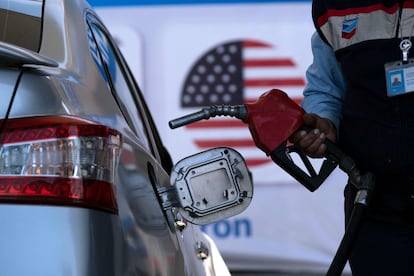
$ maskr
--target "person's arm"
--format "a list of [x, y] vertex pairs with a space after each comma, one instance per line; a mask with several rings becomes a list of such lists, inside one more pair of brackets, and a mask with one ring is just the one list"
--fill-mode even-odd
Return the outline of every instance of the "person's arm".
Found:
[[302, 106], [307, 113], [314, 113], [323, 118], [330, 119], [338, 129], [341, 116], [342, 103], [345, 94], [346, 84], [339, 64], [331, 47], [326, 44], [315, 31], [311, 39], [313, 57], [313, 62], [307, 70], [306, 74], [307, 84], [303, 92], [304, 98], [302, 104]]
[[306, 112], [303, 117], [304, 124], [314, 129], [309, 132], [303, 131], [299, 131], [295, 133], [290, 137], [290, 141], [300, 146], [307, 154], [317, 157], [322, 157], [326, 151], [325, 139], [327, 138], [336, 143], [337, 131], [340, 122], [343, 99], [345, 94], [346, 84], [339, 64], [332, 49], [323, 41], [316, 32], [312, 37], [312, 50], [314, 58], [313, 62], [309, 67], [306, 73], [307, 80], [307, 84], [303, 92], [304, 98], [302, 102], [302, 106]]

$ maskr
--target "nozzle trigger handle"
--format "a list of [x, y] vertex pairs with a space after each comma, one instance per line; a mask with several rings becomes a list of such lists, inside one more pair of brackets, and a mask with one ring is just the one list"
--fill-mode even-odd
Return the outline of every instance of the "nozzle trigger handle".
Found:
[[[270, 155], [271, 159], [279, 166], [288, 173], [300, 183], [312, 192], [319, 188], [319, 187], [326, 179], [338, 165], [337, 159], [332, 157], [328, 155], [321, 165], [319, 172], [317, 172], [310, 161], [308, 156], [297, 146], [293, 145], [289, 146], [286, 146], [286, 143], [281, 143]], [[295, 163], [290, 155], [292, 153], [296, 153], [300, 158], [307, 172], [303, 169], [297, 165]]]

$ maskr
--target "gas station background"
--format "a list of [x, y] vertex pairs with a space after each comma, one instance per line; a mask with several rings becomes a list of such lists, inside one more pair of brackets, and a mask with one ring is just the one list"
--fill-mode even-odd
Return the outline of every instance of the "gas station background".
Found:
[[[200, 110], [200, 106], [182, 106], [186, 96], [207, 100], [213, 104], [223, 103], [207, 91], [194, 91], [187, 89], [190, 82], [206, 81], [218, 89], [217, 95], [241, 97], [246, 101], [253, 100], [272, 88], [282, 89], [299, 104], [306, 81], [305, 71], [312, 61], [310, 38], [314, 30], [311, 18], [311, 1], [235, 1], [217, 0], [205, 1], [197, 0], [89, 0], [116, 39], [134, 74], [145, 96], [163, 139], [175, 162], [184, 157], [215, 146], [229, 146], [235, 148], [245, 157], [253, 176], [255, 190], [251, 205], [241, 215], [201, 228], [213, 238], [231, 270], [308, 272], [323, 273], [327, 271], [344, 232], [343, 205], [343, 190], [346, 178], [342, 171], [336, 170], [316, 192], [309, 191], [276, 165], [262, 152], [253, 145], [246, 125], [240, 124], [225, 127], [218, 125], [201, 125], [197, 127], [185, 127], [173, 130], [168, 127], [169, 120]], [[232, 86], [225, 80], [193, 73], [211, 59], [211, 52], [220, 52], [230, 44], [239, 45], [243, 62], [240, 66], [226, 67], [242, 71], [242, 78]], [[212, 68], [226, 68], [224, 54], [216, 57], [223, 57], [222, 61], [212, 60]], [[260, 59], [268, 61], [257, 64], [248, 61]], [[232, 92], [227, 89], [233, 87], [239, 87]], [[217, 121], [226, 123], [225, 117]]]

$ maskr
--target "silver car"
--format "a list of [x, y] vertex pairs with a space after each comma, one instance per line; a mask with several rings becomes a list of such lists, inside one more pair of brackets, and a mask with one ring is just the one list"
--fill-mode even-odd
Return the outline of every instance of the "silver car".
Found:
[[[252, 195], [252, 188], [244, 176], [248, 173], [241, 156], [227, 148], [216, 148], [184, 159], [174, 165], [159, 135], [140, 91], [120, 51], [99, 17], [84, 0], [0, 0], [0, 222], [0, 276], [29, 275], [33, 276], [84, 275], [92, 276], [119, 275], [228, 275], [228, 270], [212, 240], [200, 231], [196, 224], [207, 224], [241, 212]], [[216, 183], [213, 190], [205, 186], [212, 181]]]

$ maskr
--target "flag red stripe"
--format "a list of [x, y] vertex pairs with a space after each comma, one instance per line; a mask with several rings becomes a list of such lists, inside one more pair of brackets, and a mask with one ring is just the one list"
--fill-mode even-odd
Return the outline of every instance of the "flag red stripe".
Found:
[[301, 97], [291, 97], [291, 98], [296, 104], [300, 105], [302, 102], [303, 98]]
[[263, 164], [271, 162], [271, 159], [269, 158], [245, 158], [246, 163], [248, 167], [251, 167], [263, 165]]
[[197, 139], [193, 141], [195, 142], [195, 144], [200, 148], [207, 148], [224, 146], [233, 147], [256, 147], [252, 139], [241, 139], [235, 140], [237, 139], [230, 139], [210, 140], [201, 140]]
[[184, 127], [191, 129], [210, 128], [234, 128], [247, 127], [247, 125], [241, 121], [237, 119], [233, 119], [225, 120], [216, 119], [214, 120], [206, 120], [195, 122]]
[[304, 86], [306, 81], [302, 78], [279, 78], [277, 79], [249, 79], [244, 81], [244, 86], [247, 87], [259, 87], [278, 86]]
[[244, 40], [243, 43], [243, 47], [246, 48], [271, 48], [271, 45], [266, 43], [261, 42], [252, 40]]
[[244, 67], [272, 67], [276, 66], [276, 67], [280, 66], [289, 67], [294, 67], [295, 63], [290, 59], [286, 58], [280, 58], [278, 59], [250, 59], [244, 60]]

